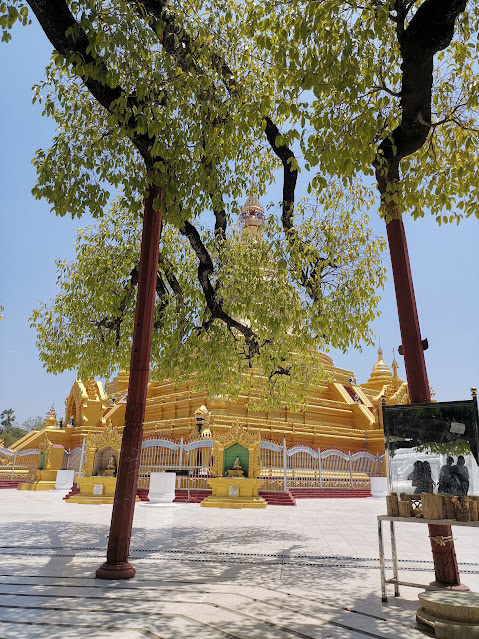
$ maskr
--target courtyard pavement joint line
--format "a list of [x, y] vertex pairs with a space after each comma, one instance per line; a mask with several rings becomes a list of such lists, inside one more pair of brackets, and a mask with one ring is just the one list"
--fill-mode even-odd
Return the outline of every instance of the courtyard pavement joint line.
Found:
[[[73, 623], [57, 622], [39, 621], [31, 622], [33, 621], [10, 620], [4, 622], [0, 619], [0, 630], [2, 623], [13, 625], [40, 626], [60, 628], [63, 627], [71, 629]], [[148, 629], [130, 626], [126, 628], [123, 626], [107, 625], [103, 625], [102, 629], [107, 631], [111, 630], [123, 632], [126, 630], [137, 632], [151, 639], [167, 639], [163, 636], [159, 635], [159, 634]], [[95, 626], [82, 623], [75, 623], [73, 627], [78, 628], [93, 629]], [[176, 614], [173, 618], [182, 616]], [[229, 635], [233, 639], [237, 639], [237, 637], [233, 637]], [[10, 606], [10, 608], [15, 608], [15, 606]], [[197, 625], [202, 625], [198, 623]]]
[[[331, 559], [331, 560], [372, 562], [379, 563], [379, 559], [372, 557], [357, 557], [341, 555], [302, 555], [278, 553], [253, 553], [231, 552], [175, 550], [148, 548], [146, 549], [132, 549], [130, 554], [139, 553], [143, 553], [190, 556], [191, 555], [205, 555], [213, 557], [224, 557], [238, 558], [247, 557], [288, 559], [288, 561], [297, 559], [322, 560]], [[9, 546], [0, 546], [0, 550], [19, 550], [23, 551], [42, 550], [66, 550], [71, 552], [88, 551], [98, 552], [104, 554], [106, 548], [100, 547], [83, 547], [61, 546], [28, 546], [13, 545]], [[403, 559], [398, 559], [398, 563], [414, 563], [434, 566], [433, 562], [429, 560]], [[479, 562], [459, 562], [463, 566], [479, 566]], [[391, 559], [385, 558], [386, 563], [392, 563]], [[15, 554], [9, 552], [1, 553], [0, 554]], [[55, 555], [58, 556], [71, 556], [69, 555]], [[26, 556], [30, 556], [26, 552]], [[17, 553], [20, 555], [24, 553]]]
[[[312, 599], [302, 596], [298, 596], [311, 602], [317, 604], [337, 610], [341, 610], [347, 613], [353, 613], [368, 618], [388, 624], [398, 625], [415, 630], [416, 626], [412, 624], [393, 619], [389, 619], [358, 610], [353, 610], [350, 608], [318, 599]], [[322, 616], [310, 612], [306, 612], [300, 608], [293, 607], [286, 604], [280, 604], [261, 599], [250, 597], [242, 593], [241, 597], [260, 604], [287, 611], [314, 619], [319, 619], [324, 620]], [[291, 596], [291, 594], [283, 591], [270, 591], [276, 594], [277, 592]], [[213, 604], [217, 607], [224, 608], [221, 604]], [[342, 625], [328, 620], [327, 623], [332, 623], [336, 625]], [[358, 632], [357, 628], [353, 628], [354, 632]], [[221, 593], [224, 594], [236, 594], [234, 593]]]
[[[204, 627], [213, 630], [227, 639], [238, 639], [239, 636], [226, 631], [214, 624], [197, 620], [184, 614], [180, 613], [174, 615], [165, 613], [148, 613], [135, 611], [134, 616], [142, 615], [153, 615], [163, 618], [168, 617], [174, 619], [182, 618], [193, 623], [199, 627]], [[275, 623], [263, 620], [255, 616], [245, 614], [223, 606], [218, 605], [208, 604], [212, 607], [219, 608], [235, 614], [241, 617], [247, 617], [266, 626], [278, 629], [285, 634], [290, 635], [304, 639], [314, 639], [314, 635], [303, 633]], [[76, 623], [74, 619], [71, 623], [40, 621], [36, 622], [16, 620], [11, 620], [4, 622], [0, 621], [0, 630], [3, 623], [18, 625], [77, 628], [83, 628], [90, 629], [97, 626], [88, 625], [84, 623]], [[103, 629], [108, 630], [135, 631], [155, 639], [163, 639], [165, 638], [145, 628], [130, 626], [105, 626], [104, 624]], [[65, 609], [57, 608], [51, 608], [28, 606], [23, 607], [19, 606], [4, 606], [0, 605], [0, 607], [17, 608], [24, 610], [41, 610], [62, 611]], [[359, 634], [377, 639], [385, 639], [380, 635], [376, 635], [332, 622], [336, 625]], [[121, 614], [127, 616], [133, 615], [123, 610], [108, 610], [108, 613]], [[98, 612], [97, 609], [84, 609], [87, 612]]]
[[[333, 563], [301, 562], [297, 562], [292, 558], [283, 557], [282, 561], [269, 561], [266, 563], [240, 557], [217, 558], [213, 556], [209, 558], [197, 558], [189, 556], [186, 559], [182, 557], [166, 557], [155, 557], [159, 561], [181, 561], [193, 563], [231, 564], [252, 565], [266, 565], [271, 566], [275, 565], [326, 568], [330, 567], [355, 569], [376, 570], [378, 569], [379, 560], [366, 558], [357, 559], [357, 561], [367, 561], [369, 565], [353, 563], [338, 563], [337, 561]], [[62, 553], [48, 554], [44, 553], [12, 552], [5, 552], [0, 554], [15, 557], [41, 557], [64, 558], [80, 557], [87, 558], [104, 558], [104, 550], [100, 554], [92, 554], [84, 555], [73, 552], [69, 553]], [[421, 567], [408, 566], [401, 566], [401, 570], [408, 571], [425, 572], [425, 563], [431, 571], [434, 565], [430, 562], [410, 560], [402, 560], [406, 563], [416, 563], [421, 564]], [[466, 574], [479, 574], [479, 570], [473, 570], [461, 569], [461, 573]], [[479, 565], [475, 563], [460, 563], [459, 566], [466, 565]], [[130, 557], [132, 559], [141, 559], [141, 557], [134, 557], [134, 550]], [[343, 561], [347, 558], [338, 557], [339, 561]], [[389, 559], [388, 568], [391, 569], [391, 562]]]
[[[342, 611], [378, 621], [390, 625], [415, 629], [414, 625], [353, 609], [319, 599], [313, 599], [299, 595], [289, 593], [281, 590], [277, 591], [265, 588], [266, 591], [274, 595], [281, 594], [289, 597], [294, 596], [324, 607]], [[359, 632], [357, 628], [346, 626], [337, 622], [329, 621], [321, 616], [283, 603], [275, 603], [262, 599], [244, 594], [239, 595], [233, 591], [221, 591], [222, 595], [233, 595], [272, 608], [287, 611], [335, 625]], [[201, 602], [202, 605], [218, 608], [243, 616], [247, 616], [267, 624], [278, 625], [241, 611], [213, 602]], [[11, 608], [55, 611], [64, 609], [57, 606], [28, 606], [0, 604], [0, 608]], [[47, 599], [51, 598], [57, 601], [62, 598], [43, 592], [33, 593], [16, 593], [15, 597], [35, 597]], [[72, 595], [67, 598], [83, 601], [92, 600], [106, 601], [104, 597], [92, 595], [90, 591], [84, 595]], [[162, 598], [160, 603], [185, 604], [191, 604], [191, 600], [187, 599], [188, 591], [184, 600]], [[152, 611], [135, 611], [134, 615], [163, 616], [172, 616], [167, 613], [156, 613]], [[142, 595], [141, 602], [151, 602], [153, 605], [158, 602], [158, 596], [150, 597]], [[109, 613], [130, 615], [133, 613], [123, 610], [108, 609]], [[91, 612], [102, 612], [103, 608], [83, 607], [83, 610]], [[91, 589], [103, 590], [106, 595], [112, 589], [94, 585]], [[203, 589], [204, 594], [214, 595], [219, 594], [214, 590]], [[379, 637], [382, 639], [381, 635], [370, 634], [365, 636]], [[155, 590], [155, 587], [149, 587], [144, 590]], [[178, 591], [171, 589], [161, 593]], [[45, 586], [52, 589], [56, 586]]]
[[[344, 629], [368, 637], [375, 639], [385, 639], [384, 634], [380, 635], [335, 621], [333, 621], [325, 617], [307, 612], [299, 611], [300, 616], [322, 621], [324, 625], [330, 625]], [[214, 604], [214, 607], [218, 608], [241, 615], [254, 621], [258, 621], [282, 631], [305, 639], [313, 639], [313, 635], [306, 634], [296, 630], [292, 630], [281, 624], [273, 622], [267, 621], [257, 616], [243, 612], [239, 613], [235, 610], [219, 604]], [[261, 601], [262, 605], [267, 604], [269, 602]], [[283, 608], [282, 606], [274, 606], [276, 607]], [[293, 612], [297, 612], [291, 609], [289, 609]]]

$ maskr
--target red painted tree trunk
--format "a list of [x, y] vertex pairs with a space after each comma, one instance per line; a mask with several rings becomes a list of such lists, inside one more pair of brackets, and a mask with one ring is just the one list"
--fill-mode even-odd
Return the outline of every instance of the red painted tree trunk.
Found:
[[97, 577], [103, 579], [127, 579], [134, 576], [135, 570], [128, 560], [133, 517], [135, 504], [139, 463], [140, 459], [150, 359], [160, 238], [161, 238], [161, 210], [155, 210], [153, 205], [155, 198], [162, 197], [162, 188], [150, 186], [149, 194], [145, 201], [137, 297], [130, 366], [130, 372], [125, 421], [118, 470], [106, 561], [96, 572]]
[[[430, 402], [431, 398], [426, 368], [417, 310], [405, 233], [403, 222], [400, 218], [389, 221], [387, 225], [387, 231], [395, 288], [406, 373], [410, 400], [414, 403]], [[452, 530], [450, 526], [429, 525], [429, 533], [430, 537], [437, 583], [441, 585], [454, 586], [460, 586], [460, 579], [452, 534]], [[433, 537], [452, 537], [444, 546], [440, 546]]]

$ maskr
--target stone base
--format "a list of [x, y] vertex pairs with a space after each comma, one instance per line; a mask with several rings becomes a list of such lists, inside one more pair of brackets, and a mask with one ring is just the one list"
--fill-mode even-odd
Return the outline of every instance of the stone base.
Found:
[[[100, 496], [88, 495], [82, 496], [79, 494], [75, 495], [67, 499], [68, 503], [89, 504], [113, 504], [114, 500], [114, 496]], [[141, 502], [140, 498], [136, 495], [135, 502]]]
[[257, 494], [263, 482], [264, 481], [255, 478], [235, 477], [225, 477], [208, 479], [207, 483], [212, 489], [212, 495], [201, 502], [201, 507], [208, 507], [231, 508], [239, 509], [244, 508], [263, 508], [267, 507], [267, 502]]
[[19, 484], [17, 487], [18, 490], [41, 491], [50, 491], [55, 489], [55, 481], [39, 481], [41, 482], [36, 482], [29, 484]]
[[429, 627], [429, 629], [433, 628], [436, 639], [479, 639], [479, 626], [463, 623], [445, 621], [428, 613], [421, 607], [416, 614], [416, 620], [418, 624]]
[[100, 496], [82, 496], [78, 494], [72, 496], [67, 499], [68, 503], [89, 504], [113, 504], [114, 500], [114, 497], [104, 496], [106, 497]]
[[419, 624], [423, 624], [433, 628], [437, 639], [479, 639], [479, 594], [467, 592], [435, 591], [418, 594], [422, 607], [416, 612], [416, 619]]
[[371, 477], [370, 480], [371, 498], [384, 498], [388, 495], [388, 491], [387, 478], [385, 477]]
[[107, 469], [103, 471], [97, 476], [108, 477], [116, 477], [117, 471], [112, 469]]
[[167, 502], [149, 502], [141, 501], [141, 506], [149, 508], [177, 508], [178, 504], [177, 503]]
[[448, 590], [462, 592], [468, 592], [471, 590], [470, 589], [467, 585], [463, 584], [455, 585], [448, 585], [438, 581], [433, 581], [428, 584], [436, 588], [441, 588], [445, 590]]
[[101, 579], [108, 580], [112, 580], [129, 579], [135, 576], [136, 571], [134, 567], [128, 562], [123, 562], [125, 563], [111, 565], [105, 562], [96, 572], [96, 578]]
[[[75, 494], [68, 498], [68, 503], [95, 504], [113, 504], [116, 485], [116, 477], [78, 477], [76, 482], [80, 489], [80, 493]], [[95, 494], [95, 490], [94, 486], [102, 485], [102, 494]], [[140, 501], [139, 497], [136, 497], [136, 501]]]
[[150, 483], [148, 495], [149, 502], [152, 504], [170, 504], [174, 501], [175, 497], [176, 473], [172, 472], [151, 472], [150, 477]]
[[55, 489], [61, 491], [67, 490], [68, 492], [73, 488], [75, 470], [57, 470]]
[[23, 483], [18, 485], [17, 488], [18, 490], [41, 491], [47, 491], [54, 490], [56, 485], [57, 470], [39, 470], [35, 472], [35, 477], [33, 483]]
[[201, 502], [200, 506], [205, 507], [230, 508], [236, 509], [249, 508], [267, 508], [267, 503], [262, 497], [240, 498], [234, 498], [224, 497], [215, 498], [210, 496]]

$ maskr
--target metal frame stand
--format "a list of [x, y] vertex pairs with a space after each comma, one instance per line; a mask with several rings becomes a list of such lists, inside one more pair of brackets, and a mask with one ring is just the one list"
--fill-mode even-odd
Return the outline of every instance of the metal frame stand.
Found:
[[[378, 533], [379, 555], [381, 584], [382, 602], [387, 603], [387, 585], [394, 585], [394, 597], [400, 596], [399, 585], [421, 588], [428, 590], [443, 590], [449, 587], [433, 586], [429, 584], [422, 584], [399, 580], [398, 575], [398, 564], [395, 529], [394, 527], [397, 522], [454, 526], [462, 526], [479, 528], [479, 521], [464, 522], [453, 520], [435, 520], [416, 518], [410, 518], [394, 517], [387, 515], [381, 515], [377, 517], [378, 525]], [[384, 547], [384, 538], [382, 525], [383, 521], [390, 521], [390, 528], [392, 567], [393, 577], [390, 579], [386, 579], [386, 573]], [[456, 589], [453, 585], [450, 589]]]

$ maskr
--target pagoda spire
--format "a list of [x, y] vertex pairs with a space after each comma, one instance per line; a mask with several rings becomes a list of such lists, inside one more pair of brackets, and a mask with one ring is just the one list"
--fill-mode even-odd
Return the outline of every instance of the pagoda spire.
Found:
[[392, 373], [388, 366], [383, 359], [383, 351], [380, 345], [379, 345], [377, 353], [378, 357], [377, 361], [373, 368], [369, 379], [365, 387], [380, 391], [383, 387], [391, 382], [392, 378]]
[[264, 209], [257, 196], [256, 178], [254, 173], [253, 173], [251, 182], [250, 193], [240, 211], [238, 223], [244, 233], [248, 233], [253, 236], [257, 236], [260, 228], [265, 223], [265, 216]]
[[393, 355], [393, 359], [391, 367], [392, 367], [393, 373], [393, 377], [394, 379], [398, 378], [398, 374], [397, 372], [399, 367], [395, 358], [395, 350], [394, 348], [392, 349]]
[[55, 428], [57, 423], [57, 418], [56, 411], [54, 406], [53, 402], [51, 408], [47, 411], [46, 416], [44, 420], [46, 427]]

